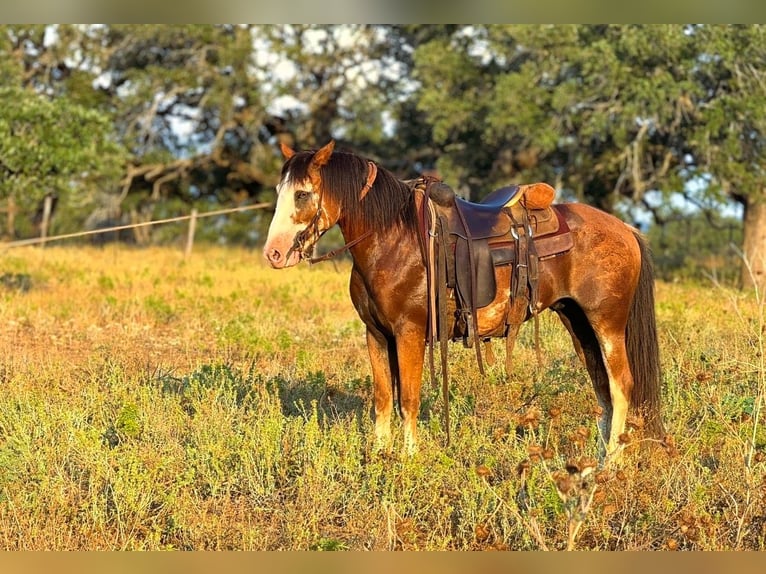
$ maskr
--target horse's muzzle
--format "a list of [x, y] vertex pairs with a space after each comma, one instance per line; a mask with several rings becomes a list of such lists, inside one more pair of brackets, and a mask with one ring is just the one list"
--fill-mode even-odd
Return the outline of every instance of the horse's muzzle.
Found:
[[299, 251], [291, 250], [289, 246], [291, 242], [285, 243], [277, 241], [272, 241], [265, 244], [263, 252], [264, 256], [272, 268], [278, 269], [290, 267], [296, 265], [301, 259]]

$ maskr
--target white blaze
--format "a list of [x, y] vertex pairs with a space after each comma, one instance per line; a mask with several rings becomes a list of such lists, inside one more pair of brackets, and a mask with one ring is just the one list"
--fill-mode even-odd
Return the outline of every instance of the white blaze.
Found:
[[[289, 181], [289, 172], [284, 179], [277, 187], [277, 199], [274, 216], [270, 225], [264, 250], [264, 255], [274, 267], [287, 267], [297, 264], [301, 258], [298, 252], [291, 253], [288, 261], [284, 259], [292, 246], [297, 234], [305, 228], [304, 224], [296, 223], [295, 218], [296, 212], [294, 186], [285, 184], [285, 181]], [[312, 186], [308, 182], [305, 189], [310, 190]]]

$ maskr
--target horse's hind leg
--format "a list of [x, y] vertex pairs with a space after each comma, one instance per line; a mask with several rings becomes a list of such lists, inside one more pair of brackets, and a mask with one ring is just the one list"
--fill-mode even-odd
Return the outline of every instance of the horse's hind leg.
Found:
[[604, 360], [599, 340], [588, 318], [578, 304], [571, 300], [558, 302], [552, 307], [557, 313], [571, 336], [575, 350], [586, 368], [591, 379], [598, 403], [602, 410], [598, 422], [599, 432], [601, 440], [601, 455], [606, 455], [607, 445], [610, 441], [614, 418], [614, 409], [609, 372]]
[[586, 338], [587, 344], [583, 341], [583, 351], [599, 402], [603, 410], [599, 422], [599, 428], [602, 439], [606, 445], [605, 454], [614, 454], [620, 446], [619, 437], [624, 432], [633, 384], [633, 379], [627, 354], [625, 336], [625, 320], [618, 312], [605, 317], [602, 313], [595, 319], [592, 315], [589, 320], [594, 338]]
[[609, 391], [612, 408], [608, 431], [610, 431], [602, 436], [608, 437], [607, 454], [615, 453], [619, 447], [619, 437], [624, 432], [633, 384], [633, 380], [627, 355], [625, 340], [625, 330], [623, 325], [622, 329], [597, 330], [596, 334], [599, 340], [609, 383]]

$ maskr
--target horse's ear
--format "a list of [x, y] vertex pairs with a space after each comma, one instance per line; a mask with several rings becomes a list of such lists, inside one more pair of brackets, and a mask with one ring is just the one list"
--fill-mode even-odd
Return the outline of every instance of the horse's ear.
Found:
[[295, 155], [295, 151], [289, 147], [289, 146], [282, 142], [280, 142], [280, 148], [286, 160], [288, 160]]
[[318, 168], [326, 164], [329, 160], [333, 152], [335, 144], [335, 140], [331, 140], [330, 142], [316, 152], [312, 160], [312, 165]]

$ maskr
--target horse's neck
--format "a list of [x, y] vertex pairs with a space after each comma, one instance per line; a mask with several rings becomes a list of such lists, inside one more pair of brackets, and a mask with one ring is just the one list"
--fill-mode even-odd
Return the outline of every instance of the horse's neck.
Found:
[[350, 248], [356, 269], [364, 275], [376, 273], [381, 267], [381, 263], [386, 260], [411, 263], [410, 259], [415, 255], [420, 261], [420, 250], [416, 234], [411, 230], [398, 226], [385, 230], [376, 230], [372, 231], [362, 226], [348, 226], [339, 221], [339, 226], [346, 242], [350, 243], [369, 233], [369, 237], [363, 238], [359, 244]]

